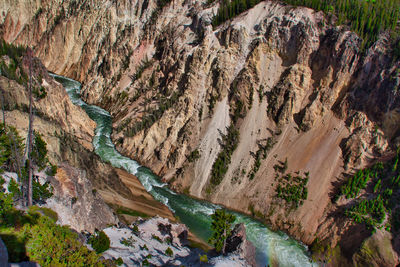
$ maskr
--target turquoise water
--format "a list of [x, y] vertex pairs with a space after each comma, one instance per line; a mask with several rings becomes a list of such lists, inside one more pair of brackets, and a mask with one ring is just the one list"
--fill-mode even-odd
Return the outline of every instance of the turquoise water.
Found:
[[[62, 83], [74, 104], [82, 107], [87, 113], [97, 124], [93, 141], [95, 152], [105, 161], [110, 163], [115, 167], [122, 168], [138, 177], [140, 181], [149, 193], [157, 200], [167, 205], [182, 222], [186, 224], [189, 229], [199, 237], [206, 241], [211, 234], [210, 229], [211, 222], [210, 215], [220, 206], [203, 201], [196, 200], [184, 195], [175, 193], [167, 187], [167, 184], [161, 182], [160, 179], [147, 168], [141, 166], [135, 161], [123, 156], [117, 152], [110, 138], [112, 127], [112, 120], [108, 112], [96, 106], [89, 105], [82, 101], [80, 97], [80, 83], [76, 81], [60, 76], [54, 75], [57, 80]], [[267, 226], [247, 216], [235, 212], [231, 212], [237, 216], [236, 223], [244, 223], [246, 227], [247, 238], [256, 246], [256, 257], [257, 261], [260, 266], [266, 266], [271, 262], [278, 262], [279, 266], [316, 266], [316, 264], [311, 262], [307, 252], [307, 248], [283, 233], [270, 231]]]

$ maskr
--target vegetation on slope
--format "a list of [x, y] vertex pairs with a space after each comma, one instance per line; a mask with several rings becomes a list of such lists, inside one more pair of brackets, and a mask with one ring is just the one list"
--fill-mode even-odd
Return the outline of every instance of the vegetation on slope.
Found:
[[108, 237], [103, 231], [98, 231], [100, 232], [96, 232], [88, 241], [88, 242], [93, 248], [96, 252], [98, 254], [100, 254], [110, 248], [110, 240]]
[[[337, 24], [348, 24], [352, 30], [356, 32], [359, 36], [363, 38], [363, 42], [362, 47], [370, 47], [377, 39], [380, 32], [386, 30], [398, 31], [397, 24], [400, 18], [400, 0], [386, 0], [382, 1], [370, 0], [330, 0], [326, 1], [320, 0], [284, 0], [283, 2], [296, 6], [303, 6], [312, 8], [318, 11], [322, 11], [328, 14], [333, 14], [337, 16]], [[261, 0], [222, 0], [217, 14], [214, 18], [212, 24], [215, 27], [258, 4]]]
[[210, 181], [212, 185], [219, 185], [224, 177], [224, 176], [228, 170], [229, 166], [231, 162], [231, 157], [239, 142], [239, 132], [232, 123], [227, 129], [227, 135], [221, 134], [222, 138], [220, 140], [220, 145], [222, 146], [222, 150], [218, 154], [217, 158], [212, 167], [211, 175], [211, 179]]
[[233, 214], [228, 213], [223, 209], [218, 209], [211, 215], [212, 221], [211, 228], [213, 233], [210, 239], [209, 238], [209, 243], [213, 245], [217, 252], [221, 252], [225, 254], [226, 241], [230, 236], [232, 232], [232, 225], [236, 218]]
[[[378, 228], [384, 228], [389, 231], [393, 228], [394, 233], [400, 230], [400, 209], [398, 205], [400, 194], [400, 182], [399, 159], [400, 155], [398, 150], [396, 155], [392, 159], [385, 163], [378, 162], [371, 167], [358, 171], [346, 184], [341, 187], [340, 195], [344, 195], [346, 198], [355, 199], [352, 206], [346, 209], [345, 215], [352, 219], [357, 223], [363, 223], [374, 232]], [[361, 192], [365, 193], [360, 196]]]
[[[11, 126], [6, 126], [2, 123], [0, 123], [0, 171], [6, 171], [17, 172], [18, 176], [18, 182], [12, 179], [9, 185], [8, 190], [13, 193], [14, 201], [22, 200], [25, 185], [28, 177], [27, 165], [23, 163], [23, 156], [25, 145], [17, 130]], [[32, 162], [37, 166], [38, 170], [42, 170], [48, 168], [50, 173], [52, 174], [54, 167], [53, 165], [48, 165], [47, 152], [47, 145], [44, 141], [39, 133], [35, 132], [32, 154]], [[52, 189], [49, 183], [41, 184], [36, 177], [32, 182], [33, 200], [36, 203], [42, 203], [48, 198], [52, 196]]]
[[21, 46], [15, 46], [11, 44], [7, 44], [3, 39], [0, 39], [0, 74], [12, 80], [16, 81], [20, 84], [26, 84], [28, 80], [28, 76], [24, 72], [22, 66], [22, 58], [25, 53], [25, 48]]
[[309, 172], [305, 172], [303, 178], [299, 171], [294, 174], [290, 173], [286, 173], [288, 166], [287, 159], [283, 162], [279, 161], [279, 164], [274, 165], [275, 175], [275, 179], [278, 183], [278, 184], [275, 190], [276, 194], [276, 197], [285, 200], [291, 207], [296, 208], [302, 205], [308, 196], [308, 191], [307, 186], [309, 179]]
[[345, 195], [346, 198], [353, 198], [357, 197], [361, 189], [365, 189], [366, 186], [368, 181], [374, 178], [378, 178], [379, 176], [382, 172], [384, 168], [384, 165], [380, 162], [379, 162], [375, 164], [370, 168], [366, 168], [358, 171], [357, 172], [354, 176], [350, 178], [348, 182], [342, 186], [340, 190], [342, 195]]
[[[25, 212], [14, 208], [14, 202], [20, 201], [23, 196], [21, 186], [27, 178], [27, 166], [25, 165], [21, 170], [21, 174], [18, 181], [11, 179], [8, 186], [8, 194], [4, 188], [5, 180], [0, 177], [0, 237], [4, 242], [8, 250], [10, 262], [19, 262], [28, 260], [37, 262], [42, 266], [71, 266], [71, 262], [76, 266], [112, 266], [112, 263], [101, 261], [95, 252], [91, 251], [78, 241], [78, 235], [65, 226], [61, 226], [56, 224], [58, 217], [57, 213], [47, 208], [32, 206]], [[23, 139], [19, 137], [17, 130], [12, 127], [0, 123], [0, 171], [14, 171], [21, 162], [24, 148]], [[36, 133], [33, 146], [32, 155], [32, 160], [39, 170], [47, 167], [47, 151], [46, 144], [38, 133]], [[42, 185], [36, 178], [33, 182], [33, 198], [35, 202], [44, 202], [48, 197], [52, 196], [51, 190], [48, 183]], [[96, 251], [104, 251], [107, 245], [105, 236], [100, 234], [92, 239]]]
[[275, 144], [276, 142], [273, 137], [268, 137], [266, 141], [266, 143], [264, 146], [260, 141], [258, 144], [258, 149], [254, 156], [255, 157], [255, 161], [253, 166], [251, 170], [248, 175], [249, 180], [253, 180], [261, 165], [261, 161], [262, 159], [266, 159], [269, 151], [270, 151]]
[[[78, 235], [67, 227], [58, 225], [54, 222], [56, 217], [53, 211], [33, 206], [26, 212], [21, 211], [14, 208], [12, 202], [7, 202], [7, 205], [2, 205], [2, 211], [0, 215], [0, 236], [4, 242], [8, 250], [10, 262], [18, 262], [30, 260], [38, 263], [42, 266], [71, 266], [71, 262], [76, 266], [112, 266], [112, 263], [108, 263], [101, 261], [95, 252], [90, 250], [78, 241]], [[12, 195], [0, 191], [0, 201], [7, 199], [12, 199]]]
[[400, 11], [400, 0], [385, 0], [381, 1], [371, 0], [330, 0], [326, 1], [318, 0], [284, 0], [289, 4], [309, 7], [319, 11], [320, 9], [326, 13], [331, 13], [336, 15], [338, 19], [337, 24], [349, 24], [352, 30], [358, 34], [363, 39], [363, 43], [362, 47], [370, 47], [377, 39], [380, 32], [386, 30], [396, 30], [398, 20], [400, 19], [399, 15]]

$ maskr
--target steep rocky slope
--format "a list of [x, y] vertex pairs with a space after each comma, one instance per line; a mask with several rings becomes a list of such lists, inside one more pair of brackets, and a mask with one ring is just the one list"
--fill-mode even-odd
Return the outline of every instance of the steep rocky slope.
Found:
[[[157, 214], [173, 220], [174, 217], [167, 207], [159, 204], [143, 188], [137, 178], [124, 171], [115, 169], [108, 164], [101, 161], [94, 151], [92, 140], [94, 136], [95, 122], [90, 119], [84, 110], [72, 103], [64, 87], [50, 76], [46, 69], [36, 57], [32, 63], [33, 68], [32, 77], [34, 92], [37, 87], [45, 92], [44, 98], [36, 98], [33, 105], [34, 115], [33, 129], [41, 134], [47, 145], [49, 162], [58, 167], [55, 177], [47, 176], [42, 172], [37, 174], [41, 180], [50, 182], [54, 189], [54, 196], [48, 200], [46, 205], [57, 211], [60, 216], [60, 223], [69, 225], [77, 231], [93, 231], [119, 222], [113, 211], [106, 203], [110, 204], [117, 209], [121, 207], [141, 211], [145, 214], [153, 216]], [[6, 77], [0, 73], [1, 106], [5, 109], [3, 114], [7, 124], [16, 127], [21, 136], [25, 139], [28, 129], [28, 111], [29, 101], [27, 85], [29, 81], [22, 79], [13, 79], [9, 78], [11, 72], [7, 68]], [[27, 56], [23, 51], [15, 72], [20, 77], [24, 77], [24, 73], [29, 73]], [[6, 55], [0, 57], [1, 64], [9, 65], [10, 57]]]
[[[199, 1], [55, 1], [19, 1], [5, 0], [0, 6], [1, 35], [8, 41], [33, 46], [35, 53], [50, 70], [82, 81], [85, 100], [109, 110], [114, 119], [113, 139], [121, 152], [148, 166], [176, 189], [260, 217], [276, 228], [284, 230], [310, 245], [317, 237], [333, 247], [338, 244], [352, 256], [370, 232], [361, 226], [354, 226], [341, 212], [347, 203], [334, 203], [333, 198], [346, 176], [388, 154], [399, 144], [399, 105], [400, 61], [393, 58], [389, 37], [384, 34], [367, 52], [360, 51], [361, 39], [344, 26], [334, 26], [334, 19], [306, 8], [295, 8], [272, 1], [266, 1], [215, 29], [209, 24], [219, 5], [209, 6]], [[276, 197], [281, 178], [288, 173], [307, 176], [307, 196], [297, 208]], [[395, 255], [392, 262], [399, 262]]]

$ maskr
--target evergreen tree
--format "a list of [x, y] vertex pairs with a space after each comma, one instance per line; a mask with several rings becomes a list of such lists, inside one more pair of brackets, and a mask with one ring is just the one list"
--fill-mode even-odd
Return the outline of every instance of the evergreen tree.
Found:
[[232, 229], [232, 224], [236, 218], [233, 214], [226, 213], [224, 209], [217, 209], [211, 217], [213, 221], [211, 227], [213, 233], [210, 239], [209, 238], [209, 243], [214, 246], [217, 252], [221, 252], [225, 255], [226, 243], [227, 238], [231, 235]]

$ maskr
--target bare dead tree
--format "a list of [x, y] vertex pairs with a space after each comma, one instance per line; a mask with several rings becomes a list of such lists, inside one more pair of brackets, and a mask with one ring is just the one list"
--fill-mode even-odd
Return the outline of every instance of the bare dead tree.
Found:
[[27, 144], [28, 169], [27, 193], [26, 205], [31, 207], [33, 203], [32, 199], [33, 195], [32, 181], [33, 177], [32, 159], [31, 158], [33, 143], [33, 110], [32, 103], [33, 105], [32, 84], [32, 66], [33, 56], [33, 52], [28, 46], [27, 51], [27, 56], [29, 68], [29, 81], [28, 85], [29, 103], [29, 120]]
[[[3, 91], [1, 87], [0, 86], [1, 101], [2, 108], [3, 122], [4, 126], [6, 126], [5, 114], [4, 103]], [[0, 71], [0, 76], [1, 74], [1, 69]]]

